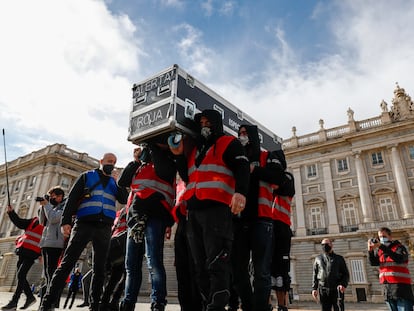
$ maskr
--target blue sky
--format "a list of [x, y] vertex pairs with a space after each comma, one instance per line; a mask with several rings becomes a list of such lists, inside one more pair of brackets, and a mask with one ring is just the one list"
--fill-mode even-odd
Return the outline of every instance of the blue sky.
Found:
[[290, 138], [292, 126], [296, 126], [298, 136], [319, 130], [319, 119], [324, 119], [326, 129], [347, 123], [347, 109], [352, 108], [356, 121], [381, 115], [380, 102], [384, 99], [390, 108], [396, 81], [410, 96], [414, 91], [414, 29], [411, 25], [414, 18], [414, 2], [403, 0], [343, 0], [339, 1], [287, 0], [228, 1], [224, 0], [67, 0], [5, 0], [0, 2], [0, 127], [6, 129], [7, 159], [11, 160], [53, 143], [64, 143], [70, 148], [98, 158], [106, 151], [115, 151], [119, 159], [118, 164], [124, 167], [131, 158], [133, 145], [127, 141], [132, 84], [147, 78], [173, 64], [177, 64], [232, 103], [283, 138]]

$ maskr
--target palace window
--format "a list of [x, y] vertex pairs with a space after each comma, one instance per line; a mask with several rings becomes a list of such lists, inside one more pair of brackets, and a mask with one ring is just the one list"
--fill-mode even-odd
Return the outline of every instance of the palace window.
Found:
[[345, 172], [349, 170], [347, 160], [346, 158], [342, 159], [338, 159], [337, 162], [337, 166], [338, 172]]
[[383, 198], [379, 198], [379, 208], [383, 222], [384, 221], [394, 220], [397, 219], [396, 211], [392, 202], [392, 201], [391, 197], [381, 197]]
[[20, 181], [22, 180], [18, 181], [15, 183], [14, 192], [18, 192], [19, 191], [21, 187], [21, 183], [23, 183]]
[[325, 227], [324, 220], [322, 212], [322, 208], [319, 206], [315, 206], [310, 208], [310, 228], [315, 229], [319, 228], [323, 228]]
[[37, 176], [31, 176], [29, 180], [28, 187], [28, 189], [32, 189], [35, 185], [36, 184]]
[[358, 284], [366, 283], [366, 277], [364, 269], [364, 264], [362, 259], [352, 259], [350, 260], [351, 274], [353, 282]]
[[64, 189], [69, 189], [71, 183], [71, 179], [70, 178], [66, 176], [62, 176], [60, 186]]
[[317, 177], [317, 173], [316, 164], [312, 164], [307, 166], [307, 176], [308, 178], [312, 178]]
[[384, 163], [383, 159], [382, 154], [381, 152], [375, 152], [377, 153], [373, 153], [371, 154], [372, 160], [372, 165], [379, 165]]
[[414, 160], [414, 146], [409, 146], [409, 158], [412, 160]]
[[353, 203], [352, 202], [348, 202], [343, 204], [343, 221], [345, 226], [350, 226], [359, 224], [358, 223], [357, 212]]

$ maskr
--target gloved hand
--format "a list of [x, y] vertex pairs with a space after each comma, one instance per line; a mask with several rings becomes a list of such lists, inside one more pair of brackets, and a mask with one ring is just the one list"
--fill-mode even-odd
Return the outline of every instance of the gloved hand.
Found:
[[144, 239], [144, 235], [146, 227], [148, 217], [144, 214], [145, 215], [135, 216], [134, 218], [135, 222], [134, 226], [130, 229], [129, 233], [129, 237], [133, 239], [135, 243], [142, 243]]

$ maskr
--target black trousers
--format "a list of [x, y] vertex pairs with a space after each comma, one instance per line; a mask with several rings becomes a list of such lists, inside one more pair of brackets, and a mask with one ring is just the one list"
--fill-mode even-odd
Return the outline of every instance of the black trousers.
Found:
[[228, 303], [230, 295], [230, 290], [229, 292], [231, 267], [230, 257], [232, 245], [232, 216], [230, 208], [219, 203], [217, 206], [197, 209], [196, 207], [188, 212], [187, 235], [196, 271], [196, 277], [204, 303], [207, 311], [214, 310], [223, 311]]
[[23, 291], [28, 299], [28, 297], [33, 297], [33, 292], [32, 294], [31, 288], [27, 280], [27, 276], [28, 272], [34, 263], [34, 259], [32, 258], [27, 257], [23, 256], [19, 256], [17, 264], [17, 285], [16, 290], [12, 298], [12, 301], [17, 303]]
[[174, 240], [175, 262], [178, 291], [178, 299], [181, 307], [181, 311], [202, 311], [202, 301], [199, 289], [194, 276], [195, 272], [194, 262], [192, 258], [186, 233], [186, 224], [187, 222], [184, 218], [179, 220]]
[[126, 273], [125, 268], [125, 264], [120, 264], [114, 265], [110, 267], [110, 274], [108, 279], [104, 287], [105, 287], [102, 297], [101, 302], [106, 304], [114, 302], [118, 303], [121, 297], [124, 290]]
[[320, 302], [322, 311], [331, 311], [332, 309], [335, 311], [343, 311], [345, 310], [344, 305], [344, 295], [343, 293], [339, 293], [337, 289], [335, 288], [331, 289], [329, 288], [325, 288], [321, 287], [318, 291], [319, 291]]
[[69, 301], [71, 298], [71, 301], [69, 305], [69, 309], [71, 309], [73, 305], [76, 295], [78, 291], [78, 289], [77, 288], [73, 289], [69, 288], [67, 297], [64, 304], [64, 308], [66, 308]]
[[64, 253], [60, 267], [58, 267], [53, 275], [49, 289], [43, 300], [42, 306], [47, 309], [56, 304], [59, 294], [65, 285], [66, 280], [69, 274], [75, 265], [77, 260], [88, 243], [92, 240], [93, 254], [93, 271], [90, 300], [91, 304], [91, 310], [97, 310], [101, 297], [105, 275], [105, 264], [108, 253], [109, 246], [111, 235], [111, 225], [100, 223], [86, 223], [78, 222], [73, 227], [68, 245]]
[[44, 288], [42, 288], [41, 293], [41, 301], [42, 301], [45, 293], [46, 293], [51, 281], [53, 274], [57, 268], [59, 260], [60, 257], [64, 249], [60, 248], [45, 247], [40, 251], [42, 251], [43, 263], [43, 269], [46, 280], [46, 283], [44, 284]]
[[287, 292], [290, 288], [290, 279], [289, 275], [290, 269], [290, 256], [291, 244], [292, 232], [290, 226], [280, 221], [274, 221], [273, 231], [274, 233], [273, 256], [272, 260], [271, 273], [274, 278], [282, 277], [283, 281], [283, 286], [274, 286], [274, 290]]

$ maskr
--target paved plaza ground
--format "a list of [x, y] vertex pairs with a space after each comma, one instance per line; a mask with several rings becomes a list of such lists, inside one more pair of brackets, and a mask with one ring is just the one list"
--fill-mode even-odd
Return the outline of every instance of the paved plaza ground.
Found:
[[[359, 303], [347, 303], [345, 300], [345, 307], [346, 311], [358, 311], [362, 310], [371, 311], [378, 311], [387, 310], [385, 304]], [[314, 302], [309, 302], [295, 301], [289, 306], [289, 310], [293, 311], [306, 310], [320, 310], [320, 306]], [[150, 311], [150, 305], [148, 297], [139, 297], [140, 302], [136, 306], [135, 311]], [[180, 307], [177, 301], [176, 297], [169, 298], [170, 303], [166, 306], [166, 311], [180, 311]], [[0, 292], [0, 307], [6, 304], [10, 301], [12, 294], [11, 292]], [[70, 311], [88, 311], [88, 308], [77, 308], [76, 305], [82, 304], [82, 294], [80, 293], [76, 299], [73, 307]], [[37, 311], [40, 302], [36, 302], [35, 304], [30, 307], [28, 311]], [[25, 296], [23, 294], [19, 302], [18, 308], [24, 304], [25, 300]], [[62, 307], [67, 294], [63, 294], [61, 303]], [[58, 310], [66, 310], [61, 308]]]

